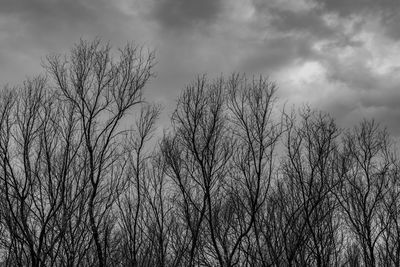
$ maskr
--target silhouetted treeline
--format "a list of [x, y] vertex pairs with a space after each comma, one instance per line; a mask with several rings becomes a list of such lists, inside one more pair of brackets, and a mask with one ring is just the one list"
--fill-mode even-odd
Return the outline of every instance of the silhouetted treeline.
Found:
[[304, 108], [297, 112], [283, 112], [277, 108], [275, 94], [276, 86], [264, 77], [252, 78], [237, 74], [212, 80], [200, 75], [182, 91], [171, 119], [171, 128], [160, 137], [154, 136], [161, 107], [144, 102], [143, 90], [152, 77], [155, 60], [153, 52], [130, 44], [114, 53], [108, 43], [80, 41], [68, 55], [50, 55], [44, 60], [45, 75], [26, 80], [20, 87], [3, 89], [0, 99], [0, 256], [4, 266], [293, 266], [400, 266], [400, 186], [398, 162], [394, 145], [386, 131], [373, 121], [363, 121], [352, 129], [339, 129], [328, 114]]

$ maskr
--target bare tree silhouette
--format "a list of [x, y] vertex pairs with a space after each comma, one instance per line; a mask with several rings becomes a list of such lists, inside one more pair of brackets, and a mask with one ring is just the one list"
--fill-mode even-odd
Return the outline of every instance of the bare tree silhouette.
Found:
[[276, 103], [276, 85], [263, 76], [257, 78], [236, 74], [211, 80], [205, 75], [199, 76], [184, 88], [171, 119], [171, 127], [155, 142], [149, 141], [154, 137], [161, 106], [144, 102], [143, 91], [153, 74], [154, 53], [129, 44], [115, 53], [109, 44], [96, 39], [90, 42], [81, 40], [67, 55], [49, 55], [44, 65], [47, 75], [28, 79], [20, 86], [2, 89], [0, 97], [0, 255], [3, 266], [224, 266], [396, 266], [400, 265], [399, 186], [399, 164], [393, 142], [386, 131], [373, 121], [364, 121], [351, 130], [339, 129], [330, 115], [307, 108], [287, 114], [278, 110]]

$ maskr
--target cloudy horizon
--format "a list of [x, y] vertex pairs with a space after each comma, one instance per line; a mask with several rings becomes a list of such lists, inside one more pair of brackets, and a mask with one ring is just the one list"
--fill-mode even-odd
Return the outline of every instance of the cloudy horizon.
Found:
[[89, 40], [98, 37], [109, 42], [114, 47], [120, 47], [131, 41], [155, 50], [157, 63], [155, 70], [157, 75], [146, 89], [147, 100], [161, 103], [167, 115], [171, 112], [182, 89], [198, 74], [206, 73], [211, 78], [235, 72], [267, 76], [279, 86], [278, 95], [280, 100], [291, 105], [308, 104], [314, 108], [328, 112], [334, 116], [341, 127], [352, 126], [364, 118], [377, 120], [396, 136], [400, 136], [400, 127], [397, 122], [400, 117], [400, 62], [400, 30], [397, 26], [400, 21], [400, 3], [395, 0], [317, 0], [118, 0], [114, 1], [76, 0], [72, 1], [52, 0], [0, 0], [1, 5], [0, 14], [0, 76], [1, 86], [19, 84], [27, 77], [43, 73], [41, 63], [44, 57], [51, 53], [66, 53], [80, 38]]

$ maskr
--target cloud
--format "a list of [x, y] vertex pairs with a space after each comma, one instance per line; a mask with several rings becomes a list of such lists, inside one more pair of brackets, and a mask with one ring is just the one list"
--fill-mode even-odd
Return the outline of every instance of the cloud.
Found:
[[[400, 13], [398, 1], [386, 0], [381, 1], [365, 0], [348, 1], [344, 0], [273, 0], [269, 1], [259, 0], [238, 1], [234, 0], [218, 1], [217, 6], [210, 6], [208, 1], [193, 14], [193, 3], [189, 0], [185, 6], [180, 1], [164, 0], [154, 7], [152, 19], [158, 23], [163, 31], [180, 33], [172, 37], [160, 35], [174, 64], [163, 63], [159, 72], [170, 72], [176, 78], [168, 80], [187, 82], [191, 75], [201, 70], [208, 70], [213, 73], [236, 71], [266, 75], [277, 81], [282, 99], [297, 104], [308, 103], [317, 108], [334, 113], [342, 127], [350, 127], [364, 117], [380, 119], [383, 124], [387, 123], [394, 134], [400, 135], [400, 128], [393, 124], [395, 116], [400, 114], [395, 104], [400, 100], [398, 90], [400, 82], [397, 63], [400, 59], [396, 55], [400, 48], [396, 45], [399, 31], [395, 26]], [[174, 82], [170, 82], [170, 87], [172, 92]], [[177, 86], [176, 92], [184, 86]]]
[[364, 16], [368, 17], [370, 15], [374, 16], [379, 18], [382, 28], [387, 36], [395, 40], [399, 40], [400, 36], [400, 31], [398, 26], [400, 22], [400, 6], [398, 0], [353, 0], [349, 1], [345, 0], [323, 0], [319, 1], [322, 5], [324, 12], [333, 12], [337, 14], [342, 17], [354, 16], [355, 14]]
[[[343, 127], [350, 126], [363, 117], [381, 119], [395, 134], [400, 135], [400, 129], [394, 119], [400, 117], [400, 112], [396, 105], [400, 100], [400, 63], [400, 31], [398, 27], [400, 20], [400, 6], [397, 0], [204, 0], [72, 0], [68, 1], [56, 0], [0, 0], [0, 39], [2, 46], [0, 53], [0, 83], [21, 81], [25, 76], [41, 72], [40, 59], [50, 52], [67, 52], [71, 46], [81, 38], [89, 39], [98, 36], [118, 47], [130, 41], [155, 47], [158, 63], [156, 67], [157, 77], [148, 87], [147, 94], [149, 100], [161, 100], [166, 107], [166, 113], [174, 109], [175, 100], [184, 86], [198, 74], [208, 73], [210, 78], [236, 71], [254, 75], [263, 74], [276, 81], [280, 89], [279, 94], [282, 100], [299, 104], [305, 102], [334, 114]], [[169, 121], [166, 114], [162, 121]]]
[[158, 22], [163, 30], [170, 31], [182, 31], [189, 30], [199, 25], [207, 25], [216, 21], [222, 8], [222, 0], [204, 0], [200, 1], [196, 0], [160, 0], [156, 2], [155, 0], [152, 14], [154, 19]]
[[0, 12], [1, 16], [12, 16], [18, 19], [20, 28], [25, 29], [28, 34], [35, 35], [39, 38], [58, 31], [68, 31], [72, 29], [79, 29], [79, 27], [89, 27], [95, 23], [97, 19], [95, 12], [89, 2], [87, 3], [79, 1], [63, 1], [41, 0], [33, 0], [29, 1], [25, 0], [19, 1], [3, 1], [0, 2], [2, 7]]
[[[2, 61], [0, 65], [0, 84], [10, 83], [14, 84], [22, 81], [26, 75], [35, 75], [42, 72], [41, 63], [42, 58], [50, 53], [67, 53], [72, 46], [81, 38], [88, 39], [99, 37], [116, 46], [121, 46], [130, 41], [135, 41], [139, 44], [151, 43], [151, 26], [145, 25], [146, 21], [138, 15], [134, 16], [125, 13], [121, 8], [125, 0], [106, 1], [102, 0], [71, 0], [67, 1], [59, 0], [0, 0], [0, 37], [1, 45], [0, 57]], [[130, 0], [130, 5], [124, 6], [138, 10], [137, 6]]]

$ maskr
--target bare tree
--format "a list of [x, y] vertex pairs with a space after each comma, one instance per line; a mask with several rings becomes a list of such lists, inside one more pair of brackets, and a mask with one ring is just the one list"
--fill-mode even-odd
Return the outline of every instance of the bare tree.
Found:
[[257, 214], [265, 200], [273, 171], [273, 152], [281, 131], [280, 123], [276, 123], [272, 117], [274, 85], [264, 78], [249, 80], [244, 76], [234, 74], [226, 82], [222, 78], [209, 82], [205, 76], [198, 77], [196, 81], [188, 86], [179, 100], [177, 108], [172, 118], [174, 127], [173, 134], [164, 138], [163, 151], [167, 163], [169, 175], [175, 183], [177, 190], [177, 200], [180, 204], [181, 218], [187, 228], [189, 250], [185, 254], [186, 265], [192, 266], [196, 264], [230, 266], [244, 263], [242, 258], [245, 241], [252, 234]]
[[[171, 119], [172, 127], [158, 142], [151, 142], [161, 108], [143, 101], [143, 90], [153, 74], [154, 53], [130, 44], [114, 53], [109, 44], [95, 40], [90, 42], [80, 41], [68, 55], [48, 55], [45, 65], [47, 75], [26, 80], [21, 86], [0, 91], [0, 258], [6, 266], [230, 266], [396, 266], [400, 265], [399, 184], [399, 166], [394, 148], [386, 131], [374, 122], [365, 121], [350, 131], [340, 131], [329, 114], [304, 109], [298, 115], [277, 113], [275, 98], [276, 85], [264, 77], [252, 78], [237, 74], [212, 80], [200, 75], [183, 90]], [[130, 115], [136, 109], [137, 116]]]
[[123, 171], [118, 170], [116, 162], [120, 160], [122, 151], [120, 135], [124, 128], [120, 126], [127, 113], [133, 107], [142, 102], [142, 92], [144, 87], [153, 74], [154, 56], [153, 52], [145, 54], [140, 47], [129, 45], [119, 51], [119, 60], [114, 60], [111, 55], [111, 47], [107, 44], [102, 44], [99, 39], [91, 42], [82, 41], [73, 48], [69, 58], [64, 58], [59, 55], [48, 56], [47, 69], [54, 81], [56, 88], [60, 93], [65, 103], [72, 105], [76, 111], [87, 157], [87, 177], [90, 188], [89, 198], [87, 204], [89, 223], [93, 240], [96, 250], [96, 261], [99, 266], [106, 266], [108, 261], [110, 236], [115, 221], [112, 208], [125, 185]]
[[[221, 252], [218, 246], [215, 234], [213, 209], [215, 200], [213, 197], [219, 188], [221, 179], [226, 175], [227, 163], [231, 155], [231, 147], [226, 136], [226, 120], [223, 113], [224, 109], [223, 84], [222, 78], [210, 83], [203, 75], [186, 88], [179, 100], [177, 108], [172, 118], [174, 129], [174, 136], [164, 138], [162, 150], [168, 167], [167, 172], [178, 188], [177, 200], [180, 204], [180, 212], [187, 231], [189, 251], [185, 254], [185, 265], [192, 266], [201, 262], [209, 262], [210, 258], [216, 259], [219, 264], [223, 263]], [[211, 257], [206, 257], [198, 252], [199, 248], [208, 249], [204, 246], [200, 248], [200, 244], [206, 236], [200, 236], [207, 226], [205, 222], [207, 222], [212, 245]]]
[[[155, 186], [154, 190], [159, 190], [163, 191], [163, 170], [159, 170], [160, 173], [157, 172], [158, 168], [155, 164], [150, 169], [151, 159], [146, 153], [145, 146], [151, 137], [154, 129], [155, 122], [158, 117], [160, 110], [160, 106], [150, 106], [146, 105], [141, 109], [139, 117], [136, 121], [136, 126], [129, 136], [126, 147], [128, 157], [127, 162], [128, 167], [126, 174], [129, 179], [126, 189], [118, 200], [118, 206], [120, 219], [120, 223], [122, 244], [122, 255], [126, 265], [135, 266], [144, 266], [148, 260], [152, 260], [153, 255], [149, 252], [147, 233], [146, 226], [150, 222], [148, 217], [150, 212], [147, 208], [147, 201], [151, 194], [160, 200], [163, 196], [162, 191], [150, 192], [149, 186]], [[161, 202], [153, 203], [154, 208], [162, 208]], [[164, 219], [165, 215], [160, 217], [155, 219]], [[159, 203], [161, 207], [157, 207]], [[156, 180], [161, 178], [161, 181]]]
[[340, 222], [336, 210], [336, 201], [332, 192], [338, 182], [335, 178], [335, 162], [339, 132], [332, 118], [327, 115], [307, 109], [301, 112], [300, 125], [296, 126], [291, 118], [288, 119], [286, 154], [282, 167], [282, 183], [284, 183], [283, 191], [282, 207], [279, 209], [286, 210], [285, 205], [289, 206], [294, 205], [287, 217], [289, 225], [294, 223], [296, 241], [288, 240], [285, 244], [296, 244], [292, 248], [297, 250], [300, 262], [297, 264], [312, 266], [328, 266], [338, 264], [339, 254], [337, 243], [339, 234], [338, 230]]
[[363, 121], [359, 127], [355, 127], [353, 131], [346, 134], [343, 141], [343, 149], [338, 166], [340, 176], [342, 181], [335, 192], [350, 232], [354, 237], [354, 242], [358, 247], [362, 254], [363, 263], [367, 266], [375, 266], [378, 264], [377, 257], [377, 247], [387, 226], [387, 220], [381, 217], [384, 210], [385, 200], [390, 191], [391, 170], [393, 169], [393, 161], [390, 155], [390, 146], [388, 136], [386, 130], [381, 130], [377, 124], [373, 121]]
[[379, 223], [384, 226], [381, 240], [377, 245], [378, 251], [379, 263], [383, 266], [396, 266], [400, 264], [400, 241], [399, 208], [400, 194], [398, 181], [399, 173], [399, 167], [395, 159], [394, 152], [392, 158], [393, 156], [394, 163], [388, 172], [389, 179], [388, 184], [388, 191], [384, 201], [384, 208], [381, 209], [379, 213]]
[[73, 212], [70, 208], [78, 195], [73, 192], [72, 166], [78, 159], [81, 140], [76, 134], [76, 123], [71, 106], [65, 106], [61, 104], [54, 93], [46, 87], [46, 81], [42, 76], [26, 81], [21, 88], [3, 92], [0, 151], [1, 162], [2, 204], [2, 218], [8, 232], [5, 242], [8, 252], [6, 262], [11, 265], [22, 265], [42, 266], [53, 265], [60, 261], [63, 245], [67, 232], [67, 223], [71, 218]]
[[[228, 104], [230, 115], [231, 129], [235, 142], [234, 154], [230, 169], [231, 184], [227, 191], [229, 195], [233, 195], [235, 206], [230, 208], [234, 210], [230, 217], [230, 222], [226, 223], [223, 246], [226, 260], [226, 267], [246, 263], [242, 261], [243, 253], [248, 253], [249, 247], [255, 241], [258, 253], [257, 258], [263, 262], [264, 254], [261, 250], [259, 226], [256, 222], [268, 196], [274, 170], [274, 158], [275, 148], [282, 133], [282, 124], [279, 116], [274, 115], [275, 92], [276, 88], [275, 84], [263, 77], [249, 79], [244, 75], [233, 74], [227, 82], [228, 98]], [[253, 258], [252, 264], [260, 262]]]

